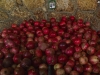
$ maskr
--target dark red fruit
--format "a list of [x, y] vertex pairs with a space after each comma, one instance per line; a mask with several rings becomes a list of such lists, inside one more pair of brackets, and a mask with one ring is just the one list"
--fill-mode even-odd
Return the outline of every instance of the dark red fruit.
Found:
[[27, 41], [26, 48], [29, 49], [34, 49], [35, 47], [35, 43], [33, 41], [29, 41], [28, 43]]
[[38, 75], [36, 71], [34, 69], [30, 69], [28, 72], [28, 75]]
[[68, 59], [66, 55], [64, 54], [60, 54], [58, 57], [58, 62], [62, 64], [65, 64]]
[[19, 64], [20, 63], [22, 59], [20, 58], [22, 58], [21, 55], [17, 54], [15, 54], [13, 58], [13, 61], [15, 64]]
[[66, 42], [60, 42], [58, 46], [60, 49], [66, 49], [67, 45]]
[[46, 60], [49, 65], [53, 65], [57, 63], [57, 59], [56, 56], [52, 55], [51, 56], [47, 56], [46, 59]]

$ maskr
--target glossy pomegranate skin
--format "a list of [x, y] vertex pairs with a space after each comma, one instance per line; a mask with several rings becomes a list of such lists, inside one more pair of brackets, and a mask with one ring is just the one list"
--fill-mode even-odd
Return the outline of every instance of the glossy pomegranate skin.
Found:
[[38, 74], [35, 70], [31, 69], [28, 71], [28, 75], [38, 75]]
[[47, 48], [45, 51], [45, 55], [47, 56], [54, 55], [55, 54], [55, 50], [52, 48]]
[[15, 64], [19, 64], [21, 62], [22, 58], [23, 57], [19, 54], [15, 54], [13, 57], [13, 61]]
[[36, 49], [35, 52], [35, 56], [40, 58], [44, 55], [43, 54], [42, 50], [38, 49]]
[[32, 53], [31, 55], [30, 51], [26, 50], [27, 51], [23, 51], [23, 58], [32, 58]]
[[34, 49], [35, 47], [35, 43], [33, 41], [29, 41], [29, 43], [28, 41], [26, 45], [27, 49]]
[[62, 64], [65, 64], [66, 63], [68, 59], [66, 55], [64, 54], [62, 54], [58, 56], [58, 62]]
[[42, 29], [44, 35], [48, 35], [49, 33], [49, 29], [46, 27]]
[[53, 65], [57, 63], [57, 59], [56, 56], [52, 55], [54, 56], [50, 55], [52, 56], [48, 56], [47, 55], [46, 60], [49, 65]]
[[73, 41], [74, 44], [78, 46], [81, 44], [81, 38], [75, 38]]
[[67, 44], [64, 42], [60, 42], [58, 46], [60, 49], [66, 49]]

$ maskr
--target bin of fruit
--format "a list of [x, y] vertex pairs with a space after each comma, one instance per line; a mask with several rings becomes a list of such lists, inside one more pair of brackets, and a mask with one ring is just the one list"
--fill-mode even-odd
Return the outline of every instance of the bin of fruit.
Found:
[[68, 17], [64, 16], [59, 20], [61, 21], [57, 21], [55, 18], [51, 18], [49, 21], [45, 20], [40, 21], [36, 21], [32, 19], [28, 20], [24, 20], [20, 25], [14, 24], [9, 28], [7, 28], [3, 29], [0, 33], [0, 75], [99, 75], [100, 73], [100, 31], [93, 30], [91, 27], [91, 23], [90, 22], [86, 22], [81, 19], [77, 19], [73, 16]]

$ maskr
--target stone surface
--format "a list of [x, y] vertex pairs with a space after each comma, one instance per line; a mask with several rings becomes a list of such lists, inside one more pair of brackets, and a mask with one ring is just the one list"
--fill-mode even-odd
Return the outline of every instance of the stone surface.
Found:
[[0, 22], [0, 31], [1, 31], [6, 28], [8, 28], [12, 25], [8, 22]]
[[9, 19], [9, 24], [14, 24], [12, 23], [19, 25], [23, 22], [24, 19], [20, 18], [16, 18], [12, 17]]
[[15, 0], [0, 0], [0, 8], [8, 10], [12, 10], [10, 9], [14, 8], [15, 4]]
[[11, 17], [9, 21], [11, 21], [11, 23], [13, 23], [20, 24], [23, 20], [27, 20], [31, 18], [33, 19], [34, 18], [32, 13], [27, 10], [26, 8], [22, 7], [18, 7], [14, 8], [11, 12], [10, 11]]
[[97, 26], [96, 29], [97, 31], [100, 30], [100, 20], [99, 20], [96, 26]]
[[16, 3], [19, 5], [23, 5], [23, 4], [22, 0], [16, 0]]
[[81, 10], [95, 10], [97, 6], [97, 0], [77, 0], [78, 8]]
[[37, 8], [43, 7], [45, 3], [45, 1], [43, 0], [22, 0], [24, 4], [27, 8], [27, 9], [32, 10], [36, 9]]
[[99, 9], [96, 13], [97, 16], [100, 20], [100, 11]]
[[30, 12], [23, 7], [19, 8], [18, 7], [14, 8], [11, 12], [11, 16], [15, 18], [24, 19], [29, 18], [27, 17], [31, 16]]
[[59, 21], [63, 15], [64, 16], [68, 17], [75, 14], [71, 13], [59, 13], [55, 12], [51, 12], [47, 14], [48, 18], [49, 21], [50, 19], [50, 18], [54, 17], [55, 18]]
[[91, 19], [92, 19], [94, 15], [93, 12], [86, 12], [82, 11], [84, 12], [80, 11], [77, 11], [76, 16], [78, 19], [84, 19], [86, 21], [91, 21]]
[[[92, 25], [92, 28], [98, 30], [100, 29], [100, 24], [98, 20], [100, 20], [100, 6], [98, 6], [98, 8], [97, 5], [97, 0], [56, 0], [57, 6], [55, 10], [49, 10], [47, 6], [48, 6], [48, 1], [50, 0], [0, 0], [0, 29], [5, 28], [6, 26], [6, 28], [10, 26], [10, 24], [14, 23], [19, 24], [24, 20], [26, 19], [27, 21], [30, 17], [31, 18], [35, 20], [49, 19], [48, 20], [52, 17], [55, 17], [58, 21], [63, 16], [65, 16], [70, 17], [68, 16], [72, 15], [76, 16], [77, 19], [81, 18], [85, 20], [86, 21], [91, 21]], [[96, 8], [96, 6], [97, 8], [97, 10]]]
[[35, 20], [39, 20], [46, 19], [46, 13], [41, 9], [37, 9], [39, 10], [35, 10], [33, 13], [35, 18]]
[[4, 21], [4, 20], [8, 19], [8, 14], [5, 12], [1, 10], [0, 11], [0, 21]]
[[99, 20], [100, 18], [100, 3], [97, 7], [97, 9], [95, 13]]
[[57, 5], [56, 10], [59, 11], [66, 11], [70, 12], [73, 11], [74, 7], [73, 2], [72, 0], [56, 0], [56, 4], [57, 2], [56, 7]]
[[96, 17], [93, 17], [90, 22], [91, 22], [91, 25], [92, 29], [97, 30], [95, 31], [100, 30], [100, 25], [99, 27], [98, 21]]
[[98, 30], [98, 23], [97, 25], [98, 21], [93, 12], [86, 12], [78, 11], [76, 15], [76, 17], [79, 19], [83, 19], [85, 22], [88, 21], [92, 24], [91, 25], [92, 29]]

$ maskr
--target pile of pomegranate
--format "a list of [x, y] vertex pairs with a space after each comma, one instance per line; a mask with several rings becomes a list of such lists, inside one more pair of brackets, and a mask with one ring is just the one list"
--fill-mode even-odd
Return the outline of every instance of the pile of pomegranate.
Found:
[[51, 75], [99, 75], [100, 73], [100, 31], [93, 30], [90, 26], [91, 25], [90, 22], [85, 22], [81, 19], [78, 19], [78, 20], [73, 16], [68, 17], [64, 16], [60, 19], [59, 23], [55, 18], [51, 18], [48, 22], [47, 20], [35, 21], [32, 19], [28, 20], [24, 20], [20, 25], [14, 24], [12, 24], [12, 26], [10, 28], [2, 30], [2, 32], [0, 32], [0, 75], [50, 75], [49, 73], [51, 72], [50, 69], [51, 71], [50, 67], [52, 67], [52, 73]]

